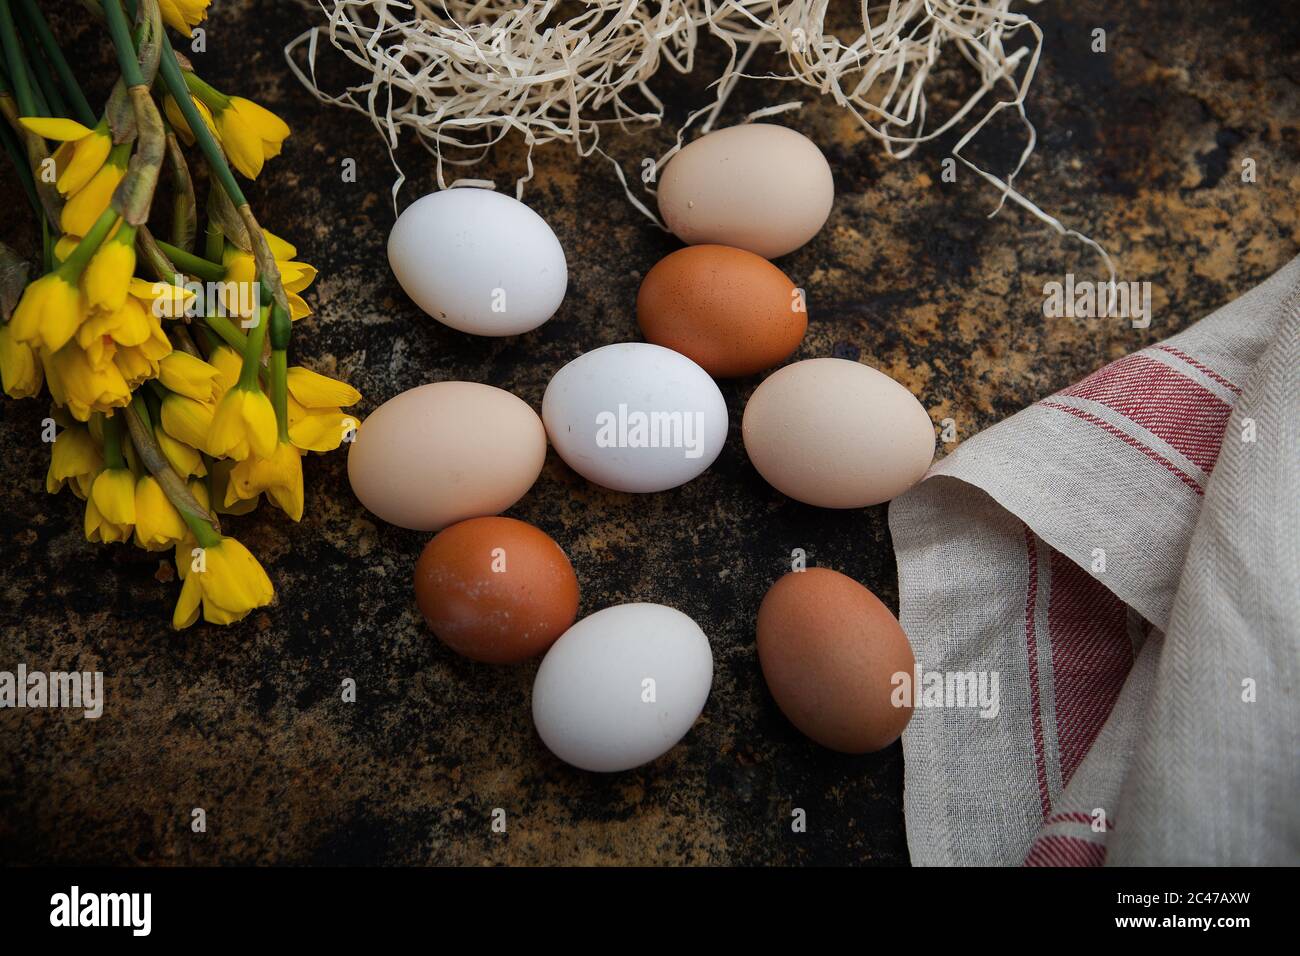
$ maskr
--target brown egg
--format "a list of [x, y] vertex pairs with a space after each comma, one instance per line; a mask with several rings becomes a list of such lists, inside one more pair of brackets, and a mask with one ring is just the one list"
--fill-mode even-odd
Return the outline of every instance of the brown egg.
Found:
[[878, 751], [897, 740], [911, 717], [912, 706], [896, 707], [891, 700], [894, 673], [912, 674], [915, 657], [895, 616], [865, 587], [843, 574], [825, 568], [811, 568], [787, 574], [771, 586], [760, 607], [757, 624], [757, 647], [764, 678], [780, 709], [802, 733], [825, 747], [850, 754]]
[[660, 260], [645, 276], [637, 297], [637, 320], [647, 340], [686, 355], [712, 375], [723, 378], [752, 375], [781, 363], [797, 349], [807, 329], [807, 314], [801, 293], [781, 270], [756, 253], [721, 245], [696, 245], [681, 249]]
[[548, 535], [531, 525], [508, 517], [480, 517], [459, 522], [441, 531], [426, 545], [416, 565], [414, 580], [417, 604], [435, 635], [456, 652], [474, 660], [492, 663], [515, 663], [543, 653], [575, 621], [579, 599], [578, 581], [566, 554]]

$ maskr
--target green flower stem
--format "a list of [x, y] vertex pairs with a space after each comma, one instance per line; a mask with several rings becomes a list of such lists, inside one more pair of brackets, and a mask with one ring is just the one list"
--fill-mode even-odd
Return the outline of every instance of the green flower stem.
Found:
[[[27, 158], [26, 166], [33, 173], [44, 168], [43, 164], [50, 156], [45, 140], [28, 130], [20, 122], [21, 112], [14, 97], [0, 93], [0, 113], [25, 151]], [[45, 213], [46, 224], [57, 232], [64, 203], [63, 197], [59, 194], [55, 185], [42, 178], [33, 178], [33, 184]]]
[[38, 89], [48, 108], [48, 115], [58, 117], [66, 117], [70, 111], [62, 96], [56, 79], [47, 63], [38, 50], [34, 48], [30, 36], [22, 38], [28, 50], [27, 61]]
[[[205, 315], [205, 321], [210, 332], [218, 336], [241, 356], [246, 356], [249, 345], [248, 338], [233, 321], [223, 316]], [[270, 373], [264, 362], [258, 361], [258, 376], [263, 385], [270, 389]], [[242, 376], [243, 366], [240, 367]]]
[[35, 95], [22, 51], [15, 25], [9, 0], [0, 0], [0, 49], [3, 49], [6, 70], [10, 78], [21, 115], [26, 116], [41, 115], [37, 112]]
[[78, 120], [88, 127], [94, 127], [98, 121], [83, 93], [44, 16], [35, 0], [18, 0], [26, 18], [36, 35], [70, 100]]
[[181, 111], [209, 165], [210, 172], [235, 207], [247, 231], [261, 281], [271, 289], [272, 297], [287, 308], [287, 297], [275, 262], [264, 235], [219, 146], [215, 141], [190, 97], [186, 81], [169, 39], [164, 31], [159, 37], [162, 46], [159, 68], [166, 86]]
[[282, 349], [273, 349], [270, 354], [269, 372], [270, 388], [270, 395], [276, 415], [279, 439], [281, 443], [289, 443], [289, 431], [287, 389], [287, 352]]
[[125, 468], [126, 464], [122, 448], [121, 420], [115, 415], [111, 416], [104, 415], [102, 419], [103, 449], [105, 465], [109, 468]]
[[162, 44], [160, 71], [165, 85], [185, 119], [214, 176], [236, 206], [245, 205], [247, 201], [233, 176], [222, 152], [190, 97], [186, 82], [169, 39], [165, 34], [161, 37]]
[[183, 75], [187, 86], [192, 93], [215, 113], [230, 108], [231, 98], [212, 87], [191, 71], [184, 71]]
[[273, 302], [271, 307], [269, 335], [271, 348], [270, 365], [270, 389], [271, 397], [276, 413], [281, 442], [288, 442], [287, 355], [292, 333], [292, 324], [290, 316], [279, 302]]
[[258, 378], [261, 367], [261, 358], [269, 323], [268, 318], [269, 307], [263, 306], [260, 310], [258, 321], [253, 327], [243, 354], [243, 362], [239, 382], [236, 386], [250, 392], [258, 388]]
[[247, 336], [227, 316], [205, 315], [205, 321], [208, 327], [220, 337], [224, 342], [232, 347], [242, 356], [246, 353], [248, 343]]
[[225, 242], [224, 236], [217, 224], [209, 217], [205, 232], [204, 254], [206, 259], [213, 262], [222, 262], [224, 258]]
[[21, 186], [38, 219], [43, 222], [45, 214], [36, 191], [30, 170], [21, 146], [6, 123], [0, 123], [0, 140], [14, 167]]
[[210, 547], [221, 541], [220, 527], [215, 513], [206, 511], [193, 495], [185, 482], [172, 467], [159, 447], [156, 438], [148, 424], [148, 412], [138, 390], [123, 415], [140, 460], [158, 482], [168, 499], [185, 521], [201, 547]]
[[59, 268], [59, 272], [66, 278], [73, 282], [77, 280], [99, 247], [112, 229], [118, 218], [117, 214], [109, 207], [101, 214], [85, 237], [83, 237], [74, 250]]
[[145, 85], [137, 58], [137, 54], [130, 27], [119, 0], [103, 0], [103, 7], [107, 21], [108, 28], [117, 56], [124, 83], [128, 88]]
[[220, 281], [225, 278], [226, 270], [224, 266], [214, 262], [209, 261], [162, 240], [156, 239], [156, 244], [168, 257], [172, 261], [184, 271], [207, 281]]
[[[190, 514], [184, 510], [178, 509], [178, 511], [195, 537], [200, 547], [206, 549], [220, 544], [222, 537], [220, 533], [214, 531], [211, 524]], [[211, 521], [215, 523], [216, 517], [213, 511]]]

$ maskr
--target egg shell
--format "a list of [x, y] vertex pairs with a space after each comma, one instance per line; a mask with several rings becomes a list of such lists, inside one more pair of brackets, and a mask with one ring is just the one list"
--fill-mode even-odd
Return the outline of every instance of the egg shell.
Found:
[[764, 678], [781, 711], [805, 735], [825, 747], [845, 753], [864, 753], [880, 750], [897, 740], [911, 718], [912, 707], [893, 705], [894, 674], [905, 673], [911, 678], [915, 664], [913, 652], [897, 619], [871, 591], [849, 577], [829, 569], [813, 568], [786, 574], [770, 588], [759, 609], [757, 624], [757, 649]]
[[434, 318], [456, 330], [483, 336], [508, 336], [530, 331], [549, 319], [561, 305], [567, 286], [567, 266], [563, 249], [551, 228], [536, 212], [514, 198], [490, 190], [458, 187], [423, 196], [401, 213], [391, 231], [388, 244], [389, 263], [401, 287], [419, 307]]
[[933, 459], [935, 432], [928, 414], [911, 392], [881, 372], [857, 362], [835, 358], [818, 358], [795, 363], [777, 370], [760, 384], [747, 402], [742, 421], [742, 436], [749, 458], [764, 479], [781, 492], [801, 502], [825, 508], [859, 508], [890, 500], [920, 481]]
[[[583, 619], [563, 634], [548, 651], [539, 668], [533, 687], [532, 711], [536, 728], [545, 745], [560, 759], [582, 769], [601, 772], [623, 771], [650, 762], [670, 750], [689, 730], [702, 711], [711, 687], [713, 664], [709, 641], [694, 620], [676, 609], [657, 604], [635, 603], [606, 608]], [[651, 687], [654, 699], [646, 699]]]
[[509, 517], [479, 517], [452, 524], [428, 542], [415, 565], [414, 582], [417, 603], [429, 627], [440, 640], [457, 653], [474, 660], [491, 663], [515, 663], [543, 653], [575, 620], [579, 602], [579, 585], [571, 564], [560, 546], [539, 528]]
[[745, 249], [770, 259], [804, 246], [822, 227], [833, 206], [834, 186], [830, 167], [820, 149], [809, 138], [784, 126], [754, 123], [712, 131], [686, 146], [670, 160], [661, 177], [658, 193], [659, 212], [670, 230], [686, 244], [714, 243]]
[[645, 276], [637, 297], [637, 320], [647, 340], [686, 355], [711, 375], [724, 378], [752, 375], [781, 363], [798, 348], [809, 323], [803, 299], [784, 272], [759, 255], [733, 247], [704, 244], [677, 250], [658, 262]]
[[546, 455], [546, 437], [542, 423], [531, 407], [510, 392], [484, 384], [464, 382], [439, 382], [413, 388], [385, 402], [362, 423], [348, 453], [348, 474], [352, 489], [363, 505], [380, 519], [408, 529], [434, 531], [466, 518], [496, 514], [510, 507], [528, 491], [540, 473]]
[[720, 453], [729, 429], [726, 403], [714, 380], [700, 366], [675, 351], [647, 343], [618, 343], [586, 352], [560, 369], [548, 385], [542, 402], [542, 417], [555, 450], [569, 466], [589, 480], [613, 490], [627, 492], [656, 492], [682, 485], [704, 472]]

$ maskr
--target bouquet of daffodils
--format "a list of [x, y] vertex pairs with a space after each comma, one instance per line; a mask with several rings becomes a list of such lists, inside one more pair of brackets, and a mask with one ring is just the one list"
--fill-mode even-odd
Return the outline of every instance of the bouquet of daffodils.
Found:
[[[68, 488], [85, 502], [84, 533], [91, 542], [126, 542], [151, 551], [173, 550], [182, 586], [172, 625], [183, 629], [198, 619], [226, 625], [273, 601], [274, 589], [264, 569], [246, 547], [222, 532], [218, 515], [252, 512], [263, 495], [296, 522], [303, 512], [302, 455], [335, 449], [354, 435], [357, 422], [342, 410], [361, 399], [349, 385], [287, 362], [294, 321], [311, 314], [301, 295], [317, 275], [290, 244], [260, 227], [232, 169], [252, 180], [279, 151], [291, 129], [274, 114], [249, 100], [226, 94], [205, 83], [170, 45], [166, 26], [185, 35], [206, 16], [208, 0], [84, 0], [83, 5], [102, 19], [121, 72], [102, 111], [92, 111], [36, 0], [0, 0], [0, 136], [44, 233], [39, 278], [26, 282], [31, 267], [0, 242], [0, 378], [7, 396], [38, 397], [47, 388], [53, 403], [48, 492]], [[201, 247], [199, 207], [185, 147], [195, 147], [212, 183], [205, 198]], [[169, 201], [154, 204], [161, 179]]]

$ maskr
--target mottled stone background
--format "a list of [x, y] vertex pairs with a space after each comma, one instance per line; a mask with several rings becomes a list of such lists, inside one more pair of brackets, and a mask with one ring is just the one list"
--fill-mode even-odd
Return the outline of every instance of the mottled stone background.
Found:
[[[534, 736], [528, 706], [534, 665], [498, 669], [457, 659], [426, 632], [411, 597], [410, 571], [426, 536], [377, 523], [351, 497], [342, 453], [307, 460], [307, 514], [297, 527], [273, 509], [226, 524], [263, 559], [278, 589], [277, 604], [234, 627], [171, 632], [168, 622], [179, 585], [154, 555], [82, 540], [80, 501], [42, 492], [48, 451], [39, 441], [40, 402], [2, 402], [3, 550], [0, 577], [0, 668], [103, 670], [109, 695], [102, 720], [46, 711], [0, 711], [0, 861], [72, 863], [905, 863], [901, 748], [866, 757], [837, 756], [808, 743], [785, 722], [765, 691], [753, 646], [754, 616], [765, 590], [787, 567], [792, 548], [865, 583], [896, 608], [896, 575], [883, 506], [844, 514], [803, 507], [770, 490], [746, 461], [738, 426], [753, 380], [723, 384], [734, 426], [723, 454], [704, 476], [676, 491], [638, 498], [596, 490], [551, 455], [536, 488], [509, 513], [545, 528], [569, 553], [583, 586], [581, 614], [624, 601], [663, 601], [692, 615], [712, 639], [715, 685], [701, 721], [679, 747], [647, 769], [598, 777], [561, 765]], [[1108, 246], [1127, 278], [1153, 282], [1155, 321], [1143, 332], [1116, 321], [1043, 320], [1042, 285], [1070, 271], [1096, 277], [1096, 257], [1013, 207], [988, 220], [997, 195], [964, 172], [955, 184], [939, 177], [951, 138], [893, 162], [839, 110], [808, 92], [759, 81], [741, 84], [725, 118], [800, 94], [809, 106], [780, 120], [813, 136], [834, 168], [838, 199], [824, 231], [780, 264], [810, 296], [810, 331], [796, 357], [853, 356], [890, 373], [966, 437], [1116, 357], [1173, 333], [1270, 274], [1298, 250], [1300, 57], [1294, 6], [1287, 2], [1076, 2], [1035, 7], [1046, 45], [1029, 107], [1040, 141], [1019, 185], [1046, 209]], [[295, 133], [249, 193], [265, 224], [293, 241], [322, 274], [309, 296], [317, 315], [296, 327], [296, 360], [352, 381], [365, 393], [364, 413], [410, 386], [451, 378], [508, 387], [538, 408], [548, 377], [582, 350], [637, 337], [632, 304], [642, 275], [676, 244], [633, 211], [603, 161], [580, 161], [560, 144], [541, 149], [526, 200], [553, 225], [570, 258], [570, 290], [558, 315], [538, 331], [510, 340], [473, 339], [433, 323], [404, 297], [385, 265], [393, 173], [379, 137], [362, 116], [319, 105], [287, 72], [280, 47], [322, 14], [309, 4], [216, 1], [199, 70], [220, 88], [254, 97], [289, 119]], [[71, 0], [58, 24], [98, 97], [106, 91], [108, 50]], [[1014, 123], [997, 122], [970, 153], [998, 170], [1012, 165], [1023, 141]], [[8, 173], [3, 180], [4, 240], [32, 251], [35, 225]], [[605, 141], [628, 170], [665, 146], [666, 132]], [[404, 145], [405, 204], [434, 185], [426, 153]], [[673, 78], [662, 86], [677, 121], [706, 95], [695, 80]], [[935, 76], [935, 116], [955, 107], [969, 80], [959, 68]], [[523, 153], [514, 143], [477, 174], [506, 185], [522, 169]], [[340, 681], [351, 676], [360, 687], [357, 704], [340, 702]], [[508, 834], [490, 833], [491, 808], [508, 810]], [[791, 808], [807, 810], [808, 833], [790, 833]], [[1092, 28], [1106, 28], [1109, 53], [1090, 52]], [[191, 833], [191, 808], [206, 808], [208, 832]], [[356, 158], [359, 182], [341, 183], [341, 161]], [[1258, 183], [1241, 183], [1243, 159], [1256, 160]]]

